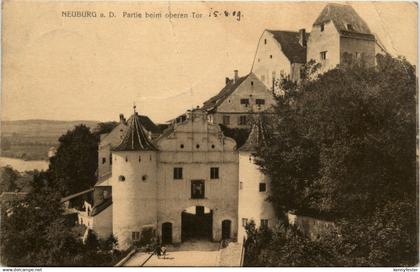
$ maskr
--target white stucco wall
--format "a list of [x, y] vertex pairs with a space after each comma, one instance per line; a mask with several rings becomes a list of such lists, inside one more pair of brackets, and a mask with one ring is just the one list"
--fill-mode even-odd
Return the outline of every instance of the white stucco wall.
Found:
[[101, 139], [98, 150], [98, 177], [102, 177], [106, 175], [111, 173], [112, 167], [110, 161], [111, 148], [114, 147], [120, 143], [125, 132], [127, 128], [127, 125], [120, 123], [109, 133], [100, 138]]
[[[340, 36], [334, 24], [330, 20], [330, 22], [324, 24], [324, 31], [321, 32], [320, 26], [313, 26], [312, 30], [309, 37], [307, 44], [307, 61], [314, 60], [317, 62], [322, 64], [322, 68], [320, 72], [323, 72], [336, 67], [340, 62]], [[320, 52], [327, 51], [327, 60], [321, 60]]]
[[[250, 152], [241, 152], [239, 154], [239, 181], [240, 185], [239, 194], [238, 219], [239, 223], [238, 236], [238, 240], [242, 240], [246, 233], [244, 228], [242, 225], [242, 219], [245, 218], [249, 221], [253, 220], [259, 228], [261, 219], [268, 219], [268, 227], [273, 227], [277, 222], [277, 220], [271, 203], [266, 200], [270, 193], [270, 183], [268, 177], [263, 174], [253, 160]], [[260, 181], [266, 183], [266, 192], [259, 192], [259, 185]]]
[[[226, 219], [231, 220], [231, 237], [236, 237], [237, 233], [238, 178], [238, 154], [234, 149], [236, 145], [235, 141], [223, 136], [218, 125], [208, 123], [206, 115], [195, 110], [193, 118], [177, 125], [174, 132], [169, 136], [158, 141], [159, 155], [158, 178], [158, 233], [161, 234], [161, 225], [166, 222], [172, 222], [173, 243], [181, 242], [181, 215], [182, 211], [192, 206], [203, 206], [213, 210], [213, 240], [221, 240], [221, 222]], [[191, 180], [205, 180], [205, 199], [191, 199]], [[183, 179], [173, 179], [173, 167], [183, 167]], [[219, 167], [219, 179], [210, 179], [210, 167]]]
[[[216, 111], [212, 116], [213, 123], [218, 124], [223, 124], [223, 116], [230, 116], [230, 124], [226, 126], [233, 128], [244, 128], [248, 127], [248, 124], [239, 124], [240, 117], [245, 115], [249, 118], [254, 114], [264, 111], [270, 111], [274, 102], [274, 98], [270, 89], [266, 87], [264, 83], [262, 83], [255, 74], [251, 73], [236, 89], [235, 91], [218, 106]], [[256, 99], [264, 99], [265, 103], [264, 105], [256, 105]], [[249, 106], [240, 103], [242, 99], [249, 99]]]
[[112, 227], [112, 217], [113, 209], [112, 204], [98, 214], [93, 217], [91, 222], [92, 224], [91, 228], [95, 233], [97, 235], [99, 239], [106, 239], [113, 234]]
[[291, 63], [283, 53], [281, 49], [281, 45], [274, 39], [272, 34], [266, 30], [265, 30], [259, 40], [252, 68], [252, 72], [257, 75], [260, 80], [271, 90], [273, 85], [273, 74], [275, 75], [275, 79], [279, 79], [281, 73], [288, 75], [291, 73]]
[[[132, 243], [131, 236], [133, 232], [141, 232], [144, 225], [152, 225], [156, 226], [157, 202], [157, 188], [156, 184], [157, 155], [155, 151], [126, 151], [124, 152], [114, 152], [112, 156], [113, 158], [112, 172], [113, 196], [113, 231], [115, 236], [118, 240], [119, 246], [122, 248], [126, 247]], [[119, 176], [124, 176], [126, 181], [119, 181]], [[143, 180], [143, 176], [146, 176], [146, 180]]]

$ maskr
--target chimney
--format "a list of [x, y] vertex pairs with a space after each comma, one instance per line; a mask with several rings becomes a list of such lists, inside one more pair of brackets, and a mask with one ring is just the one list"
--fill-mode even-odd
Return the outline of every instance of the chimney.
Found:
[[234, 70], [234, 82], [237, 82], [238, 78], [239, 80], [238, 70]]
[[230, 82], [230, 81], [229, 77], [226, 77], [225, 79], [225, 83], [227, 86]]
[[306, 38], [306, 30], [304, 29], [300, 29], [299, 32], [299, 42], [301, 46], [306, 47], [307, 43]]
[[120, 123], [125, 123], [126, 121], [126, 120], [123, 114], [121, 114], [119, 115], [120, 121]]

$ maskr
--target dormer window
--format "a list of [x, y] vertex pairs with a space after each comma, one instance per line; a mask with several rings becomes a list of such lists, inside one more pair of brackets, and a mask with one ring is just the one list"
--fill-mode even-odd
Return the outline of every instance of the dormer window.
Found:
[[347, 30], [352, 31], [354, 31], [354, 29], [352, 25], [351, 24], [347, 24]]
[[320, 31], [323, 32], [324, 30], [324, 24], [321, 24], [320, 27]]

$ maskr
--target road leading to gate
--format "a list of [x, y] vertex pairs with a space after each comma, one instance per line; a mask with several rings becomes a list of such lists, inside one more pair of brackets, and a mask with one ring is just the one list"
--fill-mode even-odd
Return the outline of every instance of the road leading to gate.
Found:
[[[165, 259], [161, 257], [160, 260], [155, 254], [143, 265], [146, 266], [222, 266], [236, 266], [236, 264], [226, 264], [226, 258], [221, 257], [221, 254], [227, 254], [226, 250], [219, 251], [219, 243], [214, 243], [207, 241], [196, 240], [194, 241], [187, 241], [178, 246], [167, 246], [167, 255]], [[138, 252], [129, 259], [123, 266], [141, 266], [150, 254]], [[222, 259], [224, 263], [220, 263]]]

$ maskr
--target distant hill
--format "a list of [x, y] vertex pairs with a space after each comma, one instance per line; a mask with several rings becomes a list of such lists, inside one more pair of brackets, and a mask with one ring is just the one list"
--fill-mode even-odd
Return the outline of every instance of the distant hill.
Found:
[[0, 129], [1, 135], [1, 156], [25, 159], [26, 160], [44, 160], [48, 159], [48, 150], [52, 147], [57, 147], [58, 143], [58, 138], [69, 130], [73, 129], [77, 125], [84, 124], [93, 130], [99, 122], [97, 121], [88, 121], [84, 120], [78, 121], [67, 121], [45, 120], [34, 119], [34, 120], [1, 121], [1, 125]]
[[33, 119], [35, 120], [27, 120], [5, 121], [1, 121], [1, 125], [0, 129], [2, 138], [4, 136], [11, 136], [15, 133], [27, 137], [32, 137], [41, 136], [39, 137], [56, 136], [54, 137], [60, 136], [66, 131], [71, 129], [75, 126], [80, 124], [84, 124], [91, 128], [91, 129], [95, 128], [98, 122], [96, 121], [67, 121], [45, 120]]

